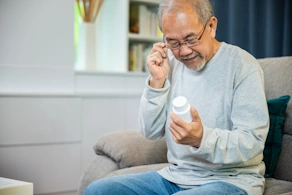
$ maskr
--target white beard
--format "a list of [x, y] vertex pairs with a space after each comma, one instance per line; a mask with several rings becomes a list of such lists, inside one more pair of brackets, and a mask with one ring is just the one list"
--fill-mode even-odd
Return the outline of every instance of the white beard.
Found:
[[187, 65], [188, 68], [195, 71], [199, 71], [203, 69], [204, 68], [206, 64], [206, 60], [204, 58], [200, 58], [201, 62], [202, 63], [198, 65], [193, 67], [191, 66], [189, 66]]

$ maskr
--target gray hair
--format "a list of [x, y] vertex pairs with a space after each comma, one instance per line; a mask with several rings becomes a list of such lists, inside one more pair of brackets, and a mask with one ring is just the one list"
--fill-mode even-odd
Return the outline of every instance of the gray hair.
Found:
[[178, 0], [160, 0], [160, 2], [158, 10], [158, 23], [161, 30], [162, 30], [161, 23], [162, 18], [163, 14], [168, 13], [175, 13], [179, 11], [181, 6], [177, 6], [180, 4], [178, 2], [182, 3], [186, 4], [185, 3], [189, 4], [192, 8], [197, 14], [200, 22], [204, 24], [204, 26], [213, 15], [214, 17], [214, 12], [212, 4], [210, 1], [210, 0]]

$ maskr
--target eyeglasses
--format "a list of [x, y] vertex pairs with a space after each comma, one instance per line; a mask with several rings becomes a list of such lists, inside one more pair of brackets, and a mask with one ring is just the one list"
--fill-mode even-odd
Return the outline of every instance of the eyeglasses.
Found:
[[199, 42], [203, 35], [207, 24], [204, 27], [202, 32], [200, 36], [197, 38], [192, 37], [182, 42], [176, 41], [166, 41], [165, 37], [163, 35], [163, 39], [165, 43], [167, 48], [174, 50], [180, 49], [181, 45], [186, 45], [188, 47], [192, 47], [198, 45]]

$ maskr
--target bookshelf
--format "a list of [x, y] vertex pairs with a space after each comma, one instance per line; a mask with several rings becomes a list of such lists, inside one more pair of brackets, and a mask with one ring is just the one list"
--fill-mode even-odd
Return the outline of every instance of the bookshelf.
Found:
[[[162, 41], [162, 35], [142, 33], [134, 33], [129, 31], [129, 27], [130, 23], [129, 19], [130, 15], [130, 6], [132, 5], [143, 6], [150, 10], [157, 10], [159, 4], [159, 0], [105, 0], [103, 4], [96, 22], [96, 32], [97, 36], [95, 41], [96, 51], [96, 66], [95, 70], [99, 72], [110, 72], [127, 73], [131, 72], [136, 73], [142, 73], [145, 71], [145, 67], [141, 69], [141, 59], [140, 62], [140, 68], [130, 72], [130, 50], [133, 45], [135, 45], [136, 49], [139, 48], [140, 52], [144, 50], [146, 44], [149, 48], [151, 46], [156, 42]], [[140, 54], [141, 58], [145, 59], [146, 52], [145, 54]], [[142, 17], [141, 21], [146, 20], [146, 17]]]
[[162, 41], [162, 34], [158, 26], [157, 16], [158, 0], [129, 0], [129, 14], [128, 19], [129, 17], [128, 23], [129, 28], [128, 31], [128, 52], [129, 50], [128, 59], [128, 71], [135, 72], [147, 72], [146, 58], [152, 47], [153, 43]]

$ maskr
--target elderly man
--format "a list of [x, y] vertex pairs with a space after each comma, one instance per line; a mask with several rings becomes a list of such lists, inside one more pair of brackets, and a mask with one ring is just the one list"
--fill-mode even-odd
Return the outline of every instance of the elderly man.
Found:
[[[262, 161], [264, 145], [269, 126], [269, 121], [263, 83], [263, 73], [255, 58], [240, 48], [223, 42], [219, 42], [215, 39], [217, 23], [211, 3], [207, 0], [165, 0], [160, 3], [158, 14], [160, 27], [164, 35], [164, 42], [154, 44], [152, 49], [147, 58], [147, 63], [150, 75], [147, 79], [141, 102], [139, 120], [142, 134], [149, 139], [159, 139], [165, 135], [168, 149], [168, 159], [170, 166], [158, 171], [136, 174], [125, 175], [96, 181], [89, 185], [85, 194], [153, 194], [162, 195], [166, 194], [187, 195], [201, 194], [205, 195], [236, 194], [262, 194], [264, 189], [264, 178], [265, 166]], [[172, 100], [178, 96], [186, 97], [191, 106], [192, 121], [188, 123], [181, 119], [172, 112]]]

